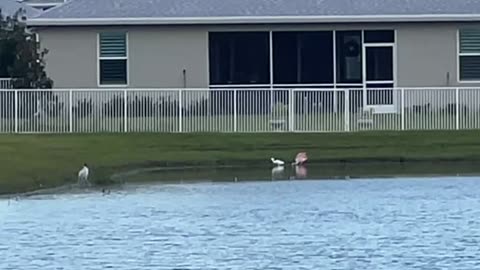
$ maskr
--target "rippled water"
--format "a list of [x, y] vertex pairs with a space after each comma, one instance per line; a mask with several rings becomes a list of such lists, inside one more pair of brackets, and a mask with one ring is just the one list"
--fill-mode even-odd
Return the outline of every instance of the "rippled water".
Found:
[[475, 177], [465, 178], [451, 177], [436, 179], [400, 179], [308, 181], [252, 182], [129, 186], [105, 196], [98, 192], [41, 196], [18, 200], [0, 201], [0, 269], [270, 269], [478, 269], [480, 265], [480, 179]]

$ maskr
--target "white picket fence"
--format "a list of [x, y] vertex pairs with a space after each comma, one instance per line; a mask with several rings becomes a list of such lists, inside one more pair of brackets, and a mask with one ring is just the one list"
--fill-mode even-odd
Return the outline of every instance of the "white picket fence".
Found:
[[480, 129], [480, 88], [417, 88], [383, 89], [269, 89], [106, 89], [0, 90], [0, 133], [90, 133], [113, 132], [167, 132], [171, 133], [186, 132], [351, 132], [367, 130], [445, 130]]
[[0, 89], [11, 89], [13, 88], [12, 79], [10, 78], [0, 78]]

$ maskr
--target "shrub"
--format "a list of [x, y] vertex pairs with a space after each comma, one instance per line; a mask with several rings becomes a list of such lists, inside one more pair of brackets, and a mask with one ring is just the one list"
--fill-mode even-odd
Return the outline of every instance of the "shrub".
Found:
[[77, 117], [85, 117], [91, 115], [93, 111], [93, 104], [91, 99], [88, 100], [85, 98], [82, 100], [77, 101], [77, 105], [72, 108], [73, 115]]
[[104, 104], [103, 109], [103, 115], [109, 117], [120, 117], [124, 115], [124, 100], [123, 96], [116, 95], [113, 99], [112, 99]]

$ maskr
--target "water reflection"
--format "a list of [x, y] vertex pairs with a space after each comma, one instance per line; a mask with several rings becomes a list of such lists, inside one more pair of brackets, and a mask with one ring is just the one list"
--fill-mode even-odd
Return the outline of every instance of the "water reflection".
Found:
[[295, 166], [295, 171], [296, 179], [303, 179], [307, 178], [307, 167], [304, 165], [297, 165], [299, 166]]
[[[287, 179], [291, 180], [300, 179], [305, 179], [308, 177], [308, 173], [307, 166], [303, 165], [292, 165], [291, 169], [286, 174], [285, 171], [285, 167], [283, 166], [276, 166], [271, 169], [271, 179], [274, 180], [283, 180]], [[285, 176], [288, 175], [288, 177]]]
[[222, 182], [229, 181], [235, 182], [254, 181], [290, 180], [299, 179], [335, 179], [362, 178], [371, 177], [369, 178], [400, 176], [434, 176], [439, 175], [443, 176], [454, 175], [466, 176], [471, 175], [480, 175], [480, 167], [477, 163], [455, 162], [414, 162], [410, 163], [386, 162], [371, 163], [336, 163], [308, 164], [296, 166], [287, 165], [280, 167], [271, 167], [269, 164], [245, 167], [216, 167], [192, 168], [178, 169], [160, 168], [156, 170], [151, 169], [147, 169], [134, 174], [127, 173], [126, 175], [119, 176], [115, 181], [130, 182], [159, 182], [180, 183], [212, 181], [218, 181]]
[[276, 166], [272, 168], [271, 172], [272, 180], [277, 180], [284, 179], [284, 170], [285, 170], [284, 166]]

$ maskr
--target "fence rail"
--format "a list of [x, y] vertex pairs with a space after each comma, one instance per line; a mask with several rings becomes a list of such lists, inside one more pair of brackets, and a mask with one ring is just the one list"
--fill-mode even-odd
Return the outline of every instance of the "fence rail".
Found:
[[267, 89], [46, 89], [0, 89], [0, 133], [88, 133], [111, 132], [166, 132], [170, 133], [187, 132], [352, 132], [366, 130], [443, 130], [480, 129], [480, 88], [410, 88], [388, 89], [287, 89], [268, 88]]
[[13, 82], [11, 78], [0, 78], [0, 89], [12, 89], [13, 87]]

